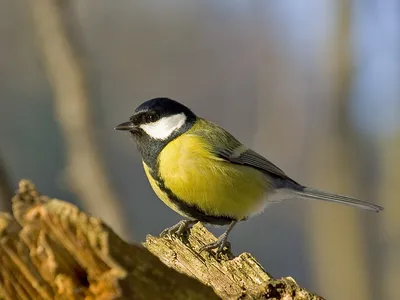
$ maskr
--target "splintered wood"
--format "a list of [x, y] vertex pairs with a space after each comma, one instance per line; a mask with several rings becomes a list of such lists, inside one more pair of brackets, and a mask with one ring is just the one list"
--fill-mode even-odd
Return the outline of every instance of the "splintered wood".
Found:
[[23, 179], [19, 185], [19, 190], [13, 200], [14, 217], [3, 212], [0, 217], [0, 298], [13, 300], [22, 299], [157, 299], [161, 295], [166, 299], [205, 299], [218, 299], [212, 289], [163, 265], [159, 260], [142, 247], [128, 244], [119, 238], [99, 220], [80, 211], [74, 205], [58, 200], [39, 195], [32, 183]]
[[99, 219], [89, 216], [73, 205], [63, 201], [40, 195], [30, 181], [22, 180], [16, 195], [13, 199], [13, 216], [0, 212], [0, 299], [14, 300], [25, 299], [175, 299], [179, 300], [202, 299], [322, 299], [299, 287], [291, 277], [276, 279], [270, 277], [250, 254], [245, 253], [235, 258], [229, 251], [218, 259], [207, 253], [198, 254], [198, 248], [207, 243], [214, 241], [215, 237], [199, 224], [194, 226], [185, 242], [173, 237], [163, 238], [148, 236], [144, 246], [131, 245], [123, 241]]
[[218, 258], [206, 252], [199, 254], [199, 249], [205, 245], [213, 242], [217, 239], [206, 228], [198, 222], [191, 230], [190, 235], [183, 241], [175, 237], [164, 238], [148, 236], [144, 245], [149, 251], [160, 258], [160, 260], [168, 266], [183, 273], [196, 278], [206, 285], [212, 286], [216, 293], [224, 299], [323, 299], [314, 295], [299, 287], [293, 278], [289, 277], [277, 279], [271, 277], [254, 258], [250, 253], [243, 253], [235, 258], [229, 250], [225, 254]]

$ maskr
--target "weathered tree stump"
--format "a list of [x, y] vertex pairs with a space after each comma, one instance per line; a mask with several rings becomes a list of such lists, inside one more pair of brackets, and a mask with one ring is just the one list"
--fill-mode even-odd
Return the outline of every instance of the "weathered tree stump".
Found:
[[323, 299], [297, 286], [292, 278], [275, 279], [268, 275], [250, 254], [244, 253], [237, 257], [228, 252], [218, 259], [207, 253], [200, 254], [196, 251], [201, 246], [216, 239], [202, 225], [196, 224], [185, 242], [175, 238], [163, 238], [148, 236], [143, 246], [128, 244], [121, 239], [99, 219], [89, 216], [70, 203], [40, 195], [30, 181], [22, 180], [16, 195], [13, 199], [13, 216], [6, 213], [0, 213], [0, 298], [11, 299], [181, 299]]

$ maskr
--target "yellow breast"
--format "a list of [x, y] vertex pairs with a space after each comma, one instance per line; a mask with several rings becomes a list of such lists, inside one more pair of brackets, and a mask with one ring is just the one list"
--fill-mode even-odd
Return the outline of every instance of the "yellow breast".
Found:
[[144, 170], [147, 177], [152, 188], [157, 196], [168, 206], [176, 212], [182, 215], [187, 218], [191, 218], [189, 215], [185, 214], [185, 212], [179, 209], [177, 205], [169, 198], [168, 194], [159, 187], [159, 183], [155, 180], [151, 174], [151, 169], [147, 166], [145, 162], [143, 162]]
[[[204, 138], [194, 134], [187, 133], [170, 142], [159, 154], [159, 173], [168, 188], [178, 197], [182, 200], [191, 205], [195, 205], [207, 214], [214, 216], [227, 216], [239, 219], [243, 218], [254, 212], [263, 200], [263, 197], [266, 191], [267, 183], [263, 174], [254, 168], [230, 163], [217, 157], [210, 152]], [[152, 184], [154, 190], [165, 203], [174, 209], [169, 200], [165, 198], [165, 194], [160, 196], [160, 191]]]

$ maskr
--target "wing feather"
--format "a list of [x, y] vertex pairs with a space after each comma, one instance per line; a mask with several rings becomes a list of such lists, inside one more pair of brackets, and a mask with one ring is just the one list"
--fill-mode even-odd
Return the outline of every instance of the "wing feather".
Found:
[[253, 150], [247, 149], [238, 156], [232, 155], [225, 158], [227, 160], [232, 163], [234, 163], [249, 166], [257, 169], [263, 172], [270, 177], [273, 181], [275, 188], [291, 188], [297, 190], [302, 190], [304, 187], [286, 175], [283, 170], [278, 167], [270, 161], [265, 158]]
[[277, 188], [291, 187], [297, 189], [302, 188], [302, 186], [290, 178], [278, 167], [270, 161], [251, 149], [247, 148], [228, 132], [217, 125], [207, 120], [201, 119], [200, 122], [207, 123], [200, 128], [204, 129], [200, 131], [195, 130], [195, 131], [191, 133], [201, 136], [207, 140], [209, 144], [213, 145], [212, 151], [214, 152], [217, 157], [231, 163], [249, 166], [259, 170], [270, 176]]
[[270, 161], [265, 158], [256, 152], [250, 149], [247, 149], [247, 150], [239, 155], [240, 156], [234, 157], [232, 156], [228, 158], [229, 161], [242, 164], [251, 166], [274, 174], [278, 176], [287, 177], [283, 170], [282, 170]]

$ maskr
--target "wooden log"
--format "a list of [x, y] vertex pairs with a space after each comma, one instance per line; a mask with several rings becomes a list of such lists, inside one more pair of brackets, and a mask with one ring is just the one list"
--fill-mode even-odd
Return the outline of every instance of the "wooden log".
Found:
[[297, 286], [292, 278], [273, 279], [250, 254], [244, 253], [237, 257], [228, 252], [218, 259], [207, 253], [198, 254], [197, 250], [201, 246], [216, 239], [200, 224], [194, 225], [186, 242], [173, 237], [163, 238], [148, 236], [143, 246], [127, 244], [99, 219], [89, 216], [70, 203], [40, 195], [31, 182], [22, 179], [16, 195], [13, 199], [13, 216], [7, 213], [0, 213], [0, 298], [16, 300], [23, 299], [211, 299], [323, 299]]

